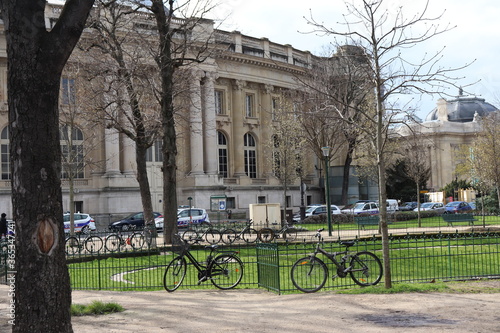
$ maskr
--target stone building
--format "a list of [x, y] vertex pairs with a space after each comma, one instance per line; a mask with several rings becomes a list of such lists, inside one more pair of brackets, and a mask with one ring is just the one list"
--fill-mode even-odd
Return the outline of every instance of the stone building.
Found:
[[[438, 99], [436, 108], [431, 111], [422, 123], [414, 124], [410, 128], [417, 133], [422, 136], [422, 144], [426, 146], [428, 162], [431, 167], [431, 176], [426, 188], [431, 192], [436, 191], [460, 177], [456, 172], [456, 167], [459, 162], [455, 153], [459, 149], [463, 146], [469, 146], [473, 143], [474, 135], [481, 130], [480, 117], [486, 116], [492, 112], [499, 111], [496, 107], [481, 98], [470, 96], [464, 96], [460, 90], [458, 97], [449, 100], [443, 99]], [[402, 126], [399, 130], [399, 134], [403, 136], [409, 136], [410, 132], [408, 127]]]
[[[205, 19], [202, 31], [212, 33], [213, 43], [226, 46], [226, 50], [191, 69], [190, 98], [191, 102], [182, 112], [188, 123], [178, 122], [178, 203], [209, 209], [211, 196], [227, 196], [227, 209], [246, 212], [250, 203], [283, 203], [283, 187], [266, 164], [266, 158], [263, 145], [271, 139], [270, 126], [274, 108], [282, 90], [297, 88], [296, 78], [313, 65], [314, 57], [309, 52], [297, 50], [290, 45], [276, 44], [265, 38], [255, 38], [238, 33], [215, 30], [211, 21]], [[123, 135], [105, 127], [90, 130], [82, 125], [73, 132], [73, 145], [82, 145], [87, 136], [96, 136], [103, 143], [92, 148], [91, 156], [101, 162], [98, 166], [87, 167], [75, 178], [74, 197], [76, 210], [96, 214], [111, 214], [133, 212], [142, 210], [138, 186], [135, 176], [135, 155], [133, 142]], [[1, 159], [0, 206], [11, 217], [9, 145], [7, 105], [7, 68], [5, 36], [2, 32], [0, 36], [0, 134]], [[300, 180], [290, 186], [287, 197], [287, 205], [298, 207], [303, 199], [305, 204], [322, 202], [321, 179], [314, 165], [321, 165], [314, 155], [306, 157], [312, 161], [310, 170], [305, 170], [302, 182], [308, 187], [303, 195], [300, 191]], [[157, 143], [148, 153], [148, 170], [154, 211], [162, 211], [162, 184], [160, 147]], [[73, 77], [62, 75], [60, 104], [63, 109], [71, 97], [73, 87], [79, 84]], [[58, 3], [48, 3], [46, 10], [46, 25], [49, 29], [56, 21], [62, 7]], [[69, 209], [68, 183], [63, 174], [63, 205], [65, 210]], [[137, 21], [145, 29], [152, 24], [151, 20]], [[79, 61], [75, 56], [68, 63]]]

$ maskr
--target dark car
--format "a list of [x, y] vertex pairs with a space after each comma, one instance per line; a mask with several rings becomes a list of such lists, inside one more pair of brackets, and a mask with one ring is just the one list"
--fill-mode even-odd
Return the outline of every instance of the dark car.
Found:
[[473, 210], [471, 206], [466, 202], [462, 201], [453, 201], [446, 204], [445, 209], [446, 209], [445, 213], [467, 213]]
[[406, 202], [398, 207], [398, 210], [401, 211], [413, 211], [416, 207], [417, 209], [418, 204], [417, 202]]
[[[144, 227], [144, 216], [143, 212], [138, 212], [130, 215], [118, 221], [112, 222], [109, 224], [108, 228], [111, 230], [119, 230], [126, 231], [130, 229], [139, 229]], [[157, 212], [153, 212], [154, 218], [155, 218], [161, 215], [161, 214]]]

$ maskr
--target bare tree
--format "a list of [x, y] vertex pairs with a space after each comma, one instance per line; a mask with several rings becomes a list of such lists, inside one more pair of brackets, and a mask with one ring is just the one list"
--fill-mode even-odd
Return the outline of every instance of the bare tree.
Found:
[[148, 34], [134, 24], [144, 16], [136, 6], [132, 7], [116, 1], [99, 1], [94, 14], [88, 24], [92, 29], [90, 35], [82, 40], [80, 47], [93, 56], [86, 75], [89, 79], [101, 83], [95, 86], [97, 91], [88, 93], [90, 98], [100, 91], [104, 91], [103, 102], [95, 109], [100, 110], [95, 120], [100, 123], [105, 123], [108, 130], [113, 129], [129, 138], [135, 145], [136, 176], [139, 186], [145, 222], [145, 226], [155, 230], [150, 185], [147, 173], [147, 151], [161, 136], [161, 124], [156, 91], [158, 90], [159, 81], [151, 54], [151, 48], [157, 46]]
[[[335, 54], [318, 59], [314, 67], [308, 71], [307, 76], [297, 78], [300, 83], [306, 87], [307, 95], [303, 95], [306, 102], [305, 112], [303, 118], [303, 125], [309, 144], [318, 157], [322, 159], [321, 147], [328, 146], [332, 148], [330, 160], [340, 156], [344, 156], [342, 192], [341, 197], [341, 203], [346, 205], [348, 200], [349, 178], [354, 152], [363, 134], [360, 129], [364, 124], [363, 115], [355, 110], [364, 108], [367, 96], [372, 92], [367, 86], [371, 83], [366, 77], [366, 71], [364, 67], [367, 61], [362, 49], [349, 45], [338, 46]], [[349, 119], [349, 123], [341, 121], [342, 117]]]
[[267, 155], [270, 158], [274, 175], [280, 181], [283, 186], [284, 198], [283, 205], [284, 209], [282, 217], [286, 218], [287, 204], [287, 191], [290, 185], [294, 184], [301, 175], [302, 170], [306, 169], [308, 161], [302, 158], [305, 154], [305, 142], [303, 134], [303, 128], [297, 120], [300, 116], [300, 113], [295, 111], [295, 106], [291, 101], [282, 95], [277, 101], [276, 107], [273, 111], [273, 121], [271, 125], [272, 129], [272, 140], [268, 144], [266, 150], [271, 152]]
[[[443, 85], [455, 85], [456, 78], [449, 75], [460, 68], [445, 68], [438, 66], [441, 55], [440, 51], [428, 58], [424, 57], [420, 62], [411, 63], [401, 51], [424, 42], [449, 30], [450, 26], [443, 27], [437, 24], [443, 15], [427, 18], [428, 0], [421, 11], [412, 16], [407, 16], [402, 7], [396, 8], [388, 8], [388, 1], [363, 0], [346, 2], [348, 13], [345, 17], [345, 29], [331, 28], [320, 22], [315, 21], [312, 15], [308, 20], [315, 31], [346, 40], [351, 44], [360, 47], [368, 60], [366, 68], [366, 77], [370, 79], [372, 88], [372, 111], [366, 114], [368, 120], [374, 124], [368, 128], [376, 130], [367, 132], [371, 139], [376, 156], [379, 190], [379, 202], [384, 203], [387, 198], [385, 183], [386, 183], [386, 151], [389, 129], [394, 123], [400, 113], [409, 111], [397, 103], [397, 96], [418, 92], [432, 94], [443, 90]], [[380, 225], [382, 236], [385, 283], [386, 288], [392, 288], [387, 221], [387, 205], [380, 204]]]
[[61, 158], [58, 103], [61, 73], [84, 28], [85, 22], [93, 5], [94, 0], [67, 0], [59, 17], [49, 32], [44, 24], [46, 0], [2, 0], [1, 7], [7, 43], [8, 65], [8, 93], [13, 215], [16, 225], [16, 243], [15, 266], [10, 268], [15, 273], [15, 317], [12, 328], [13, 332], [72, 332], [70, 311], [71, 299], [70, 281], [65, 259], [61, 182]]
[[415, 182], [416, 186], [417, 203], [418, 213], [418, 226], [421, 227], [420, 200], [420, 193], [421, 187], [429, 177], [431, 172], [431, 168], [428, 161], [428, 155], [426, 149], [426, 143], [424, 138], [416, 133], [412, 132], [412, 134], [404, 139], [406, 142], [402, 143], [404, 154], [402, 160], [404, 163], [404, 171], [409, 178]]

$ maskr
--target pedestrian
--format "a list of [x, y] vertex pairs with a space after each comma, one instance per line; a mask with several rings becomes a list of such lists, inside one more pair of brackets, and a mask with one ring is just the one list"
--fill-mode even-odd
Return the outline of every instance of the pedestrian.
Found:
[[0, 223], [0, 239], [2, 238], [7, 237], [7, 223], [6, 214], [4, 213], [1, 214]]

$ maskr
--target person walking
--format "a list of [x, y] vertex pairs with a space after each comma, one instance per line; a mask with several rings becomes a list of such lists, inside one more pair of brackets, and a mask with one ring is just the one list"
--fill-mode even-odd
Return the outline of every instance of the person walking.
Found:
[[4, 213], [1, 214], [0, 223], [0, 239], [6, 237], [7, 237], [7, 223], [6, 214]]

